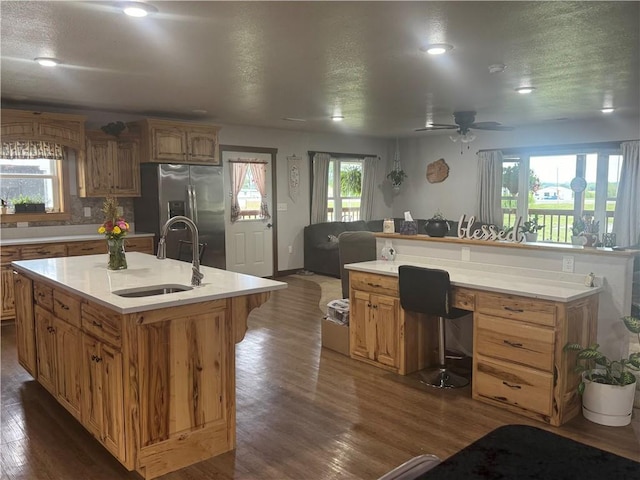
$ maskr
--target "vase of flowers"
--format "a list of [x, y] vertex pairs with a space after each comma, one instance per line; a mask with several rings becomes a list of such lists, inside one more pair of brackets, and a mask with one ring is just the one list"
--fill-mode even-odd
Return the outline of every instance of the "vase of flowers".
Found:
[[117, 200], [112, 197], [107, 197], [103, 206], [103, 212], [105, 216], [105, 222], [99, 227], [98, 232], [105, 235], [107, 240], [108, 252], [108, 261], [107, 268], [110, 270], [122, 270], [127, 268], [127, 263], [124, 245], [124, 238], [129, 230], [129, 224], [118, 213], [118, 207]]

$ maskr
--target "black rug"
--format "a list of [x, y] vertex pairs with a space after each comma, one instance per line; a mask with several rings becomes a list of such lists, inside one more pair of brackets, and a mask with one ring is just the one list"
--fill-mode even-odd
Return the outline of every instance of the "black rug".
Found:
[[416, 479], [429, 480], [505, 480], [509, 479], [526, 480], [530, 479], [543, 480], [640, 480], [640, 463], [610, 453], [534, 427], [519, 425], [511, 425], [498, 428], [475, 442]]

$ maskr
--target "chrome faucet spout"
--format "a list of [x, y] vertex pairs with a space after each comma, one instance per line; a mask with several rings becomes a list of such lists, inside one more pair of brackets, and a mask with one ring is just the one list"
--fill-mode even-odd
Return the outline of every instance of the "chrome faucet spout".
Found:
[[166, 240], [165, 240], [171, 226], [176, 223], [181, 222], [185, 224], [190, 230], [192, 241], [192, 271], [191, 286], [200, 286], [204, 275], [200, 272], [199, 249], [199, 235], [196, 224], [189, 218], [184, 216], [175, 216], [170, 218], [163, 226], [161, 230], [161, 235], [158, 246], [157, 258], [162, 260], [166, 258]]

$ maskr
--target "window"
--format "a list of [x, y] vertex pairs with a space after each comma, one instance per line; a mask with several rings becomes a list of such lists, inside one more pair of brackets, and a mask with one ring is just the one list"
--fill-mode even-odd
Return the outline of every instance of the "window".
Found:
[[237, 221], [260, 219], [260, 207], [262, 198], [258, 188], [251, 169], [247, 169], [245, 178], [241, 189], [238, 194], [238, 203], [240, 207], [240, 215]]
[[360, 206], [362, 190], [363, 163], [362, 160], [347, 158], [332, 158], [329, 164], [328, 181], [327, 216], [327, 221], [355, 221], [360, 219]]
[[10, 211], [18, 199], [27, 197], [37, 203], [44, 203], [47, 212], [59, 212], [63, 210], [61, 160], [43, 159], [8, 159], [2, 158], [0, 162], [0, 198], [9, 204]]
[[[525, 219], [537, 215], [539, 224], [543, 225], [539, 239], [545, 241], [571, 243], [573, 218], [591, 214], [600, 226], [599, 234], [611, 232], [612, 228], [616, 197], [622, 162], [622, 157], [618, 151], [596, 150], [571, 153], [560, 152], [537, 155], [503, 156], [503, 175], [502, 204], [505, 228], [512, 227], [519, 216]], [[571, 181], [577, 177], [585, 178], [586, 188], [582, 191], [574, 191], [571, 187]]]

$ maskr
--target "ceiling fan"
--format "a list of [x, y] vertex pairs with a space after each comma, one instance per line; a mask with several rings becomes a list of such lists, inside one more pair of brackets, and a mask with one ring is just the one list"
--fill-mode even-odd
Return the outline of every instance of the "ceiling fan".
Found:
[[[454, 118], [455, 124], [441, 124], [433, 123], [426, 127], [415, 129], [415, 131], [427, 131], [451, 129], [455, 129], [459, 135], [460, 139], [464, 142], [471, 142], [476, 136], [470, 133], [470, 129], [502, 131], [509, 131], [514, 129], [514, 127], [505, 126], [497, 122], [488, 121], [482, 122], [475, 122], [475, 118], [476, 112], [472, 111], [462, 111], [458, 112], [454, 112]], [[452, 140], [456, 142], [457, 138], [452, 136]]]

